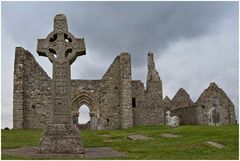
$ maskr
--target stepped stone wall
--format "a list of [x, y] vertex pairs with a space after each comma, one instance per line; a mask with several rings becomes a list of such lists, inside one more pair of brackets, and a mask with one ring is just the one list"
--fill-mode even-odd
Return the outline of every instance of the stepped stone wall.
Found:
[[[90, 110], [90, 120], [87, 125], [90, 130], [128, 128], [137, 125], [160, 125], [165, 124], [166, 111], [171, 111], [172, 115], [178, 115], [182, 124], [209, 124], [209, 111], [214, 107], [219, 114], [220, 118], [219, 124], [234, 124], [236, 119], [234, 109], [234, 105], [223, 90], [213, 83], [204, 91], [195, 103], [191, 100], [190, 95], [181, 87], [172, 100], [166, 96], [163, 101], [162, 81], [155, 67], [154, 59], [152, 53], [148, 53], [147, 57], [148, 61], [148, 71], [147, 75], [146, 90], [141, 80], [132, 80], [131, 65], [131, 55], [128, 53], [120, 53], [115, 59], [101, 79], [97, 80], [71, 80], [71, 93], [72, 103], [73, 123], [78, 124], [79, 114], [79, 108], [83, 105], [87, 105]], [[52, 101], [51, 92], [51, 79], [36, 61], [31, 53], [21, 47], [17, 47], [15, 52], [14, 75], [13, 108], [13, 127], [16, 129], [23, 129], [42, 128], [49, 124], [52, 113], [51, 105]], [[84, 125], [80, 125], [82, 128]]]
[[14, 77], [14, 83], [13, 116], [13, 127], [17, 129], [26, 128], [42, 128], [51, 121], [49, 118], [52, 113], [48, 106], [51, 104], [51, 80], [46, 73], [36, 61], [32, 55], [26, 50], [20, 47], [17, 47], [15, 53]]

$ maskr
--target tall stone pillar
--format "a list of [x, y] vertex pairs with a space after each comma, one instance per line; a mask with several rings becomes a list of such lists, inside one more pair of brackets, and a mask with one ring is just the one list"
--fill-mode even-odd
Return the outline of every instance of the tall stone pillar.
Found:
[[23, 129], [24, 127], [24, 87], [24, 54], [25, 50], [23, 48], [19, 47], [18, 46], [15, 50], [15, 54], [14, 69], [14, 83], [13, 102], [13, 128], [16, 129]]
[[161, 103], [163, 99], [162, 88], [162, 82], [158, 73], [155, 67], [154, 59], [153, 57], [153, 53], [149, 52], [147, 57], [148, 61], [148, 70], [146, 88], [145, 94], [146, 100], [146, 102], [148, 110], [147, 110], [146, 114], [149, 117], [148, 122], [149, 125], [155, 125], [164, 124], [164, 111], [162, 107], [161, 108]]
[[73, 112], [73, 117], [72, 115], [73, 120], [73, 124], [78, 125], [78, 118], [80, 114], [79, 112]]
[[131, 66], [131, 58], [130, 54], [126, 53], [121, 53], [120, 56], [120, 66], [121, 74], [120, 79], [121, 95], [120, 93], [121, 105], [121, 127], [124, 128], [128, 128], [133, 126], [133, 120], [132, 101], [132, 85]]
[[163, 100], [162, 83], [162, 82], [158, 73], [155, 67], [154, 59], [153, 57], [153, 53], [149, 52], [147, 57], [148, 61], [148, 71], [147, 75], [146, 92], [147, 103], [149, 108], [158, 106], [160, 105], [162, 100]]
[[39, 39], [38, 42], [37, 51], [40, 56], [45, 56], [50, 60], [53, 65], [52, 88], [52, 104], [50, 105], [53, 111], [53, 115], [52, 119], [51, 124], [44, 129], [44, 133], [40, 141], [39, 153], [84, 153], [83, 142], [80, 136], [77, 126], [73, 122], [73, 118], [71, 108], [71, 90], [70, 86], [71, 80], [70, 66], [75, 60], [79, 56], [86, 54], [85, 47], [84, 39], [80, 39], [76, 38], [68, 31], [67, 20], [64, 14], [60, 14], [55, 16], [54, 21], [54, 30], [48, 35], [46, 39]]
[[96, 131], [98, 126], [98, 117], [96, 113], [91, 113], [93, 112], [89, 113], [90, 117], [90, 131]]

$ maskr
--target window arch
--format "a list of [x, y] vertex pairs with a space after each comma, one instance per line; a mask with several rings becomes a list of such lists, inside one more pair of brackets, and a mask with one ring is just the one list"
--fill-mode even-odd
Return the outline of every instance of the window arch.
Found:
[[79, 109], [78, 124], [86, 124], [89, 120], [90, 122], [90, 114], [89, 116], [90, 111], [89, 107], [86, 105], [84, 104], [80, 106]]

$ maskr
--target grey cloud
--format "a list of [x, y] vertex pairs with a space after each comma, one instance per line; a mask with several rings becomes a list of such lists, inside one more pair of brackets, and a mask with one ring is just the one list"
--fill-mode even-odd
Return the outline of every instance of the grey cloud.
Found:
[[[48, 33], [52, 26], [52, 20], [55, 14], [61, 12], [66, 14], [68, 18], [69, 26], [70, 31], [80, 36], [84, 36], [86, 40], [88, 48], [94, 48], [97, 53], [92, 53], [96, 55], [101, 55], [105, 60], [111, 55], [116, 55], [123, 51], [131, 52], [134, 58], [132, 63], [136, 66], [142, 65], [144, 61], [146, 52], [150, 50], [156, 51], [163, 48], [167, 47], [171, 41], [176, 41], [182, 37], [190, 38], [206, 34], [209, 30], [215, 24], [225, 16], [232, 16], [236, 9], [232, 3], [220, 2], [19, 2], [7, 10], [12, 17], [10, 29], [13, 35], [19, 41], [29, 42], [28, 46], [36, 46], [35, 42], [38, 37]], [[23, 35], [18, 32], [26, 30], [29, 31]], [[27, 41], [31, 37], [32, 39], [34, 34], [34, 41]], [[14, 27], [18, 24], [19, 30]], [[15, 12], [10, 10], [15, 8]], [[226, 15], [230, 12], [232, 14]]]
[[[238, 78], [233, 76], [238, 74], [238, 58], [238, 44], [234, 43], [238, 41], [238, 2], [2, 2], [2, 97], [2, 102], [11, 110], [12, 106], [9, 102], [12, 97], [14, 50], [15, 46], [22, 46], [31, 52], [42, 67], [51, 77], [52, 66], [48, 59], [37, 55], [36, 50], [37, 39], [46, 37], [48, 33], [52, 31], [54, 16], [59, 13], [65, 13], [68, 19], [69, 31], [73, 33], [76, 37], [84, 37], [87, 49], [87, 55], [79, 58], [72, 66], [72, 78], [77, 79], [100, 79], [118, 54], [126, 51], [132, 53], [132, 69], [133, 79], [139, 79], [145, 82], [146, 78], [146, 53], [150, 50], [155, 53], [156, 65], [164, 83], [164, 93], [174, 95], [177, 89], [181, 86], [187, 89], [194, 98], [198, 96], [202, 90], [206, 88], [211, 80], [216, 81], [224, 79], [221, 83], [234, 103], [238, 105], [238, 93], [235, 88]], [[181, 52], [176, 52], [172, 55], [168, 52], [173, 50], [174, 44], [181, 44], [186, 41], [188, 42], [197, 42], [201, 38], [208, 38], [208, 36], [213, 34], [218, 35], [218, 29], [229, 36], [222, 38], [221, 42], [233, 42], [230, 47], [223, 46], [216, 46], [207, 55], [200, 51], [209, 47], [200, 45], [193, 48], [187, 48]], [[202, 57], [207, 57], [203, 62], [206, 71], [199, 80], [194, 80], [201, 64], [197, 63], [192, 63], [186, 64], [186, 60], [190, 61], [198, 60]], [[226, 56], [220, 58], [220, 63], [217, 68], [212, 68], [212, 64], [215, 59], [218, 59], [218, 55], [213, 53], [220, 51], [225, 54], [229, 54], [229, 58]], [[177, 64], [183, 68], [192, 69], [190, 73], [177, 73], [179, 67], [175, 65]], [[201, 43], [215, 46], [215, 42], [206, 42], [200, 42]], [[195, 51], [199, 51], [189, 57], [194, 60], [189, 60], [185, 58]], [[221, 72], [220, 68], [225, 70], [226, 74]], [[212, 77], [214, 72], [217, 77]], [[168, 67], [169, 63], [173, 66]]]

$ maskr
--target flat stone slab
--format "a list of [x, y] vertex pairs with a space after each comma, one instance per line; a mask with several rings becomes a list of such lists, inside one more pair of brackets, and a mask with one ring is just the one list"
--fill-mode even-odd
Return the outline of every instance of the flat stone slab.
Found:
[[161, 136], [165, 138], [177, 138], [182, 136], [180, 135], [179, 135], [168, 133], [162, 133]]
[[220, 149], [224, 148], [224, 145], [216, 142], [211, 141], [207, 141], [206, 143], [212, 146]]
[[153, 138], [142, 135], [136, 134], [134, 135], [129, 135], [127, 138], [131, 140], [153, 140]]
[[67, 159], [67, 157], [71, 157], [86, 158], [97, 158], [116, 157], [124, 157], [125, 155], [125, 153], [124, 152], [120, 152], [115, 150], [110, 147], [105, 147], [87, 148], [83, 148], [85, 149], [85, 153], [83, 154], [46, 154], [38, 154], [37, 151], [38, 147], [20, 147], [22, 148], [12, 149], [2, 149], [2, 154], [5, 154], [15, 156], [27, 157], [38, 158], [63, 157]]

